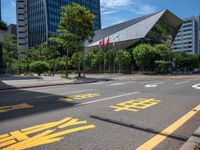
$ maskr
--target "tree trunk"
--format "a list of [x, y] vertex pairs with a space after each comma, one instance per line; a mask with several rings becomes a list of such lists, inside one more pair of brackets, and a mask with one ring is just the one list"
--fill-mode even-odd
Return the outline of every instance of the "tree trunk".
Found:
[[81, 77], [81, 70], [80, 63], [79, 61], [78, 68], [78, 77]]
[[100, 70], [100, 74], [102, 71], [101, 66], [102, 68], [102, 63], [100, 61], [100, 67], [99, 65]]
[[121, 73], [121, 65], [119, 65], [119, 72], [117, 73]]
[[53, 66], [53, 75], [52, 73], [53, 77], [55, 75], [56, 67], [56, 59], [54, 57]]
[[65, 73], [65, 77], [68, 78], [68, 48], [67, 51], [65, 58], [66, 64]]

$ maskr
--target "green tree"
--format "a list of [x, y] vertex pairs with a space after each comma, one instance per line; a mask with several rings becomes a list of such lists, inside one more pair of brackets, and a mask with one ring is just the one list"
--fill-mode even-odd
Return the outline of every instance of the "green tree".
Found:
[[155, 67], [156, 52], [155, 48], [150, 45], [146, 44], [141, 44], [139, 45], [133, 49], [133, 55], [135, 59], [138, 66], [140, 67], [141, 71], [146, 71], [144, 70], [153, 71]]
[[99, 64], [100, 74], [102, 71], [102, 65], [104, 62], [104, 58], [105, 54], [103, 50], [101, 48], [97, 53], [96, 55], [97, 59], [96, 57], [97, 61], [98, 66]]
[[62, 44], [62, 40], [58, 37], [51, 37], [49, 38], [48, 51], [48, 59], [53, 60], [53, 68], [52, 75], [54, 76], [56, 69], [56, 59], [59, 55], [59, 53], [60, 55], [59, 50]]
[[167, 73], [168, 73], [168, 70], [171, 65], [171, 70], [172, 68], [172, 63], [173, 53], [171, 48], [164, 44], [157, 44], [159, 45], [155, 45], [155, 49], [157, 54], [156, 59], [156, 68], [158, 72]]
[[15, 59], [17, 59], [18, 55], [17, 50], [17, 43], [14, 36], [10, 35], [6, 35], [5, 37], [4, 35], [3, 46], [3, 56], [4, 66], [6, 67], [10, 66], [8, 67], [12, 67], [12, 64]]
[[124, 65], [130, 65], [131, 63], [131, 56], [129, 52], [123, 50], [119, 50], [117, 53], [115, 60], [116, 62], [119, 66], [119, 74], [121, 71], [121, 66]]
[[71, 58], [71, 62], [72, 66], [78, 70], [79, 77], [80, 77], [80, 73], [82, 72], [80, 72], [82, 56], [81, 52], [77, 52], [73, 54]]
[[[61, 16], [59, 29], [61, 36], [62, 37], [64, 41], [68, 41], [67, 44], [68, 46], [71, 45], [71, 47], [75, 48], [75, 52], [80, 51], [84, 49], [83, 45], [86, 40], [91, 41], [94, 35], [94, 30], [93, 26], [94, 18], [95, 18], [93, 14], [88, 10], [84, 7], [79, 5], [79, 4], [72, 3], [67, 6], [63, 6], [61, 9]], [[69, 49], [69, 47], [65, 47], [66, 49]], [[68, 50], [67, 51], [68, 54]]]
[[7, 24], [4, 22], [0, 22], [0, 30], [8, 30]]
[[[117, 52], [116, 51], [118, 50], [112, 49], [107, 51], [106, 50], [105, 57], [105, 63], [109, 68], [109, 72], [111, 72], [112, 65], [115, 65], [115, 57]], [[115, 67], [116, 66], [113, 66], [113, 70]]]
[[31, 72], [37, 73], [39, 77], [42, 73], [47, 72], [49, 71], [49, 66], [47, 62], [43, 61], [34, 61], [36, 62], [32, 62], [30, 65], [30, 68]]
[[180, 52], [176, 52], [175, 51], [173, 60], [175, 67], [176, 65], [177, 71], [178, 73], [178, 70], [182, 70], [182, 71], [186, 70], [188, 73], [190, 69], [191, 70], [197, 67], [199, 67], [199, 59], [197, 55], [185, 54], [187, 53]]
[[26, 52], [23, 61], [25, 63], [26, 67], [26, 72], [29, 72], [30, 70], [30, 64], [35, 61], [48, 61], [49, 55], [47, 47], [47, 43], [43, 43], [39, 45], [37, 45], [34, 47], [29, 48]]
[[87, 53], [86, 58], [87, 66], [91, 68], [92, 68], [96, 65], [97, 61], [97, 57], [96, 54], [92, 51], [91, 51]]

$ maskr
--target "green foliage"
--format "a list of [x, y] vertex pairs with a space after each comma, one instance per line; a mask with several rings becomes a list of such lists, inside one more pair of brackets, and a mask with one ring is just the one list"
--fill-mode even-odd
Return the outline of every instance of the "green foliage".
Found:
[[157, 54], [155, 48], [150, 45], [146, 44], [141, 44], [139, 45], [133, 49], [133, 55], [135, 59], [138, 66], [140, 67], [141, 71], [145, 71], [146, 70], [150, 71], [151, 70], [152, 72], [155, 66], [155, 59]]
[[96, 60], [97, 58], [97, 63], [100, 64], [104, 62], [104, 56], [105, 54], [103, 50], [101, 49], [97, 52], [96, 57], [97, 57]]
[[[65, 70], [66, 62], [65, 63], [65, 58], [62, 57], [58, 57], [56, 60], [56, 69], [57, 71], [61, 71]], [[70, 59], [68, 59], [68, 64], [69, 68], [72, 68]]]
[[23, 61], [15, 60], [13, 62], [13, 69], [16, 70], [24, 70], [26, 66], [24, 62]]
[[8, 65], [12, 66], [13, 61], [17, 59], [18, 55], [17, 50], [17, 43], [14, 37], [9, 35], [5, 35], [7, 36], [4, 36], [3, 45], [3, 55], [4, 67], [8, 67]]
[[0, 30], [8, 30], [7, 24], [4, 22], [0, 22]]
[[47, 44], [45, 43], [43, 43], [34, 47], [32, 47], [29, 49], [28, 50], [26, 53], [26, 60], [27, 58], [30, 62], [37, 61], [46, 61], [49, 59], [47, 58], [52, 58], [48, 56], [53, 54], [51, 54], [49, 53], [47, 48]]
[[[61, 10], [61, 14], [59, 27], [58, 32], [59, 30], [59, 38], [62, 39], [63, 42], [62, 47], [64, 48], [65, 52], [65, 54], [66, 62], [68, 61], [68, 58], [70, 51], [74, 50], [75, 51], [83, 51], [84, 47], [83, 48], [83, 44], [86, 40], [91, 41], [94, 35], [93, 23], [94, 21], [94, 15], [88, 10], [84, 7], [79, 5], [79, 4], [72, 3], [70, 4], [62, 7]], [[66, 78], [68, 75], [68, 67], [67, 62], [66, 65]], [[79, 67], [79, 77], [80, 75], [80, 65]]]
[[115, 49], [111, 49], [111, 50], [106, 51], [105, 56], [105, 64], [108, 65], [111, 63], [114, 63], [115, 61], [116, 53], [117, 53]]
[[157, 72], [162, 73], [168, 73], [168, 69], [170, 66], [172, 64], [168, 61], [160, 60], [156, 60], [155, 62], [156, 64], [156, 68]]
[[158, 60], [171, 61], [171, 60], [173, 57], [173, 52], [171, 48], [164, 44], [157, 44], [159, 45], [155, 45], [155, 49], [158, 55], [157, 61]]
[[82, 53], [81, 52], [77, 52], [73, 54], [71, 58], [71, 63], [74, 68], [79, 69], [81, 65], [81, 59], [82, 61], [81, 57], [82, 59]]
[[152, 45], [157, 44], [161, 44], [159, 43], [165, 44], [169, 46], [171, 45], [172, 41], [172, 34], [173, 32], [171, 27], [165, 23], [161, 21], [158, 21], [155, 25], [147, 35], [143, 41], [143, 43], [148, 43]]
[[43, 61], [34, 61], [36, 62], [32, 62], [30, 66], [31, 72], [32, 72], [36, 73], [40, 76], [42, 73], [50, 71], [49, 70], [49, 66], [47, 62]]
[[117, 53], [115, 60], [116, 63], [120, 65], [130, 65], [131, 61], [131, 57], [130, 53], [124, 50], [119, 50]]
[[94, 67], [97, 63], [97, 58], [96, 54], [92, 51], [88, 52], [86, 56], [87, 64], [88, 65], [90, 66], [88, 67]]
[[174, 63], [176, 67], [182, 70], [185, 69], [187, 69], [187, 71], [193, 68], [198, 68], [200, 64], [199, 57], [196, 55], [192, 55], [186, 54], [182, 52], [178, 52], [174, 53]]
[[93, 24], [95, 16], [87, 9], [84, 7], [80, 5], [75, 3], [71, 3], [71, 4], [62, 7], [61, 10], [61, 16], [60, 25], [60, 29], [64, 29], [69, 32], [75, 35], [76, 35], [77, 41], [79, 41], [81, 45], [85, 40], [91, 40], [93, 37], [94, 33]]

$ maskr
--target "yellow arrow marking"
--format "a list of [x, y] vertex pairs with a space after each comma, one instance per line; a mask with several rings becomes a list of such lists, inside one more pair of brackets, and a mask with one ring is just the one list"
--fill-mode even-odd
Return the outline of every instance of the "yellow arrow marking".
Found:
[[32, 108], [34, 106], [24, 103], [16, 105], [6, 106], [0, 107], [0, 113], [11, 111], [15, 110], [22, 109]]
[[[95, 128], [95, 125], [84, 125], [87, 124], [87, 121], [79, 121], [79, 119], [65, 118], [59, 121], [47, 123], [28, 128], [23, 129], [11, 132], [7, 134], [0, 135], [0, 148], [3, 150], [14, 150], [12, 149], [22, 150], [38, 146], [55, 142], [62, 140], [64, 135], [89, 129]], [[65, 129], [66, 127], [72, 127], [69, 129]], [[34, 136], [30, 137], [28, 136], [31, 135], [34, 134]], [[64, 129], [63, 132], [59, 130]], [[39, 133], [37, 134], [35, 136], [35, 133]], [[76, 126], [80, 125], [79, 126], [79, 127]]]

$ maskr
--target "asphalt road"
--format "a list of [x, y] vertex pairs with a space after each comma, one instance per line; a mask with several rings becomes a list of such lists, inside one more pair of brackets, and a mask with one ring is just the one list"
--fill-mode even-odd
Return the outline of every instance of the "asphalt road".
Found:
[[182, 145], [193, 133], [200, 125], [200, 85], [200, 81], [194, 80], [154, 80], [150, 81], [116, 80], [115, 81], [101, 82], [88, 84], [48, 87], [18, 90], [0, 91], [0, 149], [7, 150], [29, 149], [46, 150], [119, 150], [147, 149], [166, 150], [178, 150]]

